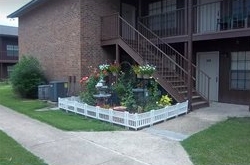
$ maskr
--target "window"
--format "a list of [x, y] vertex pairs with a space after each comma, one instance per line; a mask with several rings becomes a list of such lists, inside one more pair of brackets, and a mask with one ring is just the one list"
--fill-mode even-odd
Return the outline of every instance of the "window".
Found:
[[7, 56], [18, 56], [18, 53], [19, 49], [17, 45], [7, 45], [6, 48], [7, 52]]
[[232, 5], [232, 15], [234, 19], [244, 19], [248, 16], [250, 15], [250, 0], [233, 0]]
[[171, 28], [176, 27], [176, 6], [177, 8], [176, 0], [160, 0], [162, 1], [153, 2], [149, 4], [148, 8], [149, 12], [149, 16], [151, 16], [149, 21], [149, 25], [150, 29], [155, 30], [160, 30], [164, 28]]
[[13, 71], [13, 65], [9, 65], [11, 66], [7, 66], [7, 76], [10, 77], [10, 76]]
[[250, 90], [250, 51], [246, 51], [248, 52], [232, 52], [231, 55], [231, 89], [244, 90]]

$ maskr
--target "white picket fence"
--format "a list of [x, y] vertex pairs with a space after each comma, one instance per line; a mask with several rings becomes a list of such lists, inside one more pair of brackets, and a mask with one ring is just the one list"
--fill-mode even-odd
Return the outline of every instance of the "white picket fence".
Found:
[[91, 106], [80, 102], [78, 97], [70, 97], [68, 98], [59, 98], [58, 101], [58, 107], [67, 111], [93, 118], [104, 121], [124, 126], [128, 128], [132, 128], [136, 130], [143, 127], [152, 125], [159, 122], [164, 121], [170, 118], [176, 117], [179, 115], [187, 113], [188, 107], [188, 101], [182, 103], [178, 103], [175, 105], [170, 106], [160, 109], [156, 110], [152, 110], [148, 112], [137, 114], [138, 113], [132, 114], [126, 111], [124, 112], [117, 111], [110, 109], [106, 109], [94, 106]]

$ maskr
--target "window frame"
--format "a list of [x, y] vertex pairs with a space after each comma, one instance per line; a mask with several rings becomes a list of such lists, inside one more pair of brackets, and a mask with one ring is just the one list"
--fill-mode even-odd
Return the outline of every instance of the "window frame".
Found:
[[250, 51], [240, 51], [236, 52], [231, 52], [230, 59], [230, 80], [229, 78], [230, 84], [230, 89], [233, 90], [250, 90]]

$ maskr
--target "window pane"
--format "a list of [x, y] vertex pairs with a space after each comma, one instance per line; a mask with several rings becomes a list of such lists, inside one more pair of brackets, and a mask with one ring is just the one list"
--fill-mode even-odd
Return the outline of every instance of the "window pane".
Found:
[[238, 64], [238, 70], [245, 70], [245, 61], [239, 61]]
[[246, 89], [249, 90], [250, 90], [250, 80], [246, 81]]
[[238, 76], [237, 72], [233, 72], [233, 70], [231, 74], [231, 79], [237, 79], [237, 74]]
[[246, 54], [246, 60], [250, 60], [250, 51], [247, 51]]
[[233, 62], [232, 60], [231, 66], [231, 70], [238, 70], [237, 63], [238, 62]]
[[237, 61], [237, 52], [232, 52], [231, 55], [231, 60], [233, 61]]
[[243, 61], [245, 61], [245, 52], [239, 52], [238, 55], [238, 60]]
[[243, 80], [238, 80], [237, 85], [238, 89], [245, 89], [245, 81]]
[[238, 75], [238, 79], [240, 80], [244, 80], [245, 78], [245, 72], [239, 72]]
[[250, 70], [250, 61], [246, 61], [246, 70]]
[[237, 89], [237, 80], [231, 80], [231, 88], [233, 89]]

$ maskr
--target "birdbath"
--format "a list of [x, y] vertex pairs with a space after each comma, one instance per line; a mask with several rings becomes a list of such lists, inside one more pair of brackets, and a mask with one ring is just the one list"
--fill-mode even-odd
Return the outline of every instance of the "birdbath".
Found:
[[111, 97], [111, 94], [107, 93], [108, 88], [105, 84], [105, 81], [102, 79], [100, 79], [100, 80], [95, 87], [96, 87], [96, 88], [98, 92], [98, 94], [95, 94], [93, 95], [95, 99], [96, 97], [97, 103], [97, 105], [105, 105], [103, 104], [107, 103], [108, 98]]

